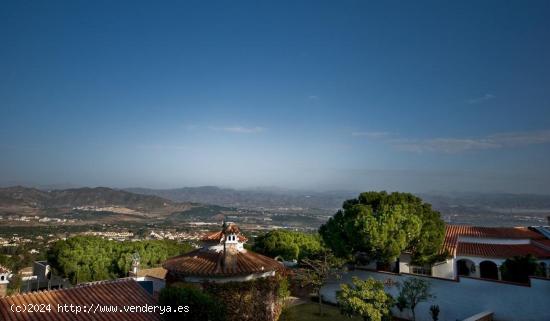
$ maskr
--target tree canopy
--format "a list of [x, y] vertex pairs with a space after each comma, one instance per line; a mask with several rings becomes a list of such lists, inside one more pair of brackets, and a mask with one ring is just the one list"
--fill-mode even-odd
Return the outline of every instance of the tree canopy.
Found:
[[384, 291], [384, 286], [382, 282], [371, 278], [366, 280], [362, 280], [356, 277], [353, 277], [351, 286], [347, 284], [341, 284], [341, 291], [337, 293], [337, 300], [342, 314], [350, 317], [356, 315], [360, 316], [366, 321], [376, 321], [389, 320], [391, 314], [390, 310], [393, 304], [393, 300], [391, 296]]
[[384, 191], [361, 193], [358, 198], [345, 201], [342, 208], [328, 222], [321, 226], [319, 231], [326, 245], [332, 249], [336, 255], [352, 259], [359, 253], [369, 261], [377, 261], [386, 263], [395, 259], [403, 251], [411, 252], [414, 262], [422, 264], [432, 262], [439, 258], [438, 253], [444, 240], [445, 227], [439, 212], [433, 210], [430, 204], [424, 202], [419, 198], [409, 193], [402, 193], [396, 192], [389, 194]]
[[413, 317], [413, 321], [416, 320], [415, 310], [417, 305], [422, 302], [424, 302], [434, 297], [430, 290], [431, 286], [429, 282], [425, 280], [418, 278], [410, 278], [403, 283], [397, 300], [402, 306], [402, 307], [410, 309]]
[[299, 260], [319, 255], [323, 251], [323, 247], [319, 234], [315, 233], [306, 233], [283, 230], [274, 230], [258, 237], [255, 241], [253, 249], [255, 251], [271, 257], [281, 256], [286, 260]]
[[193, 248], [188, 244], [179, 244], [173, 241], [150, 240], [146, 241], [132, 242], [127, 241], [123, 242], [113, 241], [91, 236], [79, 236], [56, 242], [48, 253], [48, 260], [60, 275], [69, 278], [72, 283], [77, 283], [124, 277], [130, 271], [132, 260], [132, 254], [139, 253], [141, 268], [157, 266], [170, 257], [189, 252]]
[[340, 277], [340, 270], [342, 263], [338, 258], [334, 257], [330, 251], [324, 251], [315, 259], [310, 259], [306, 258], [301, 261], [301, 268], [295, 271], [295, 277], [300, 283], [302, 287], [309, 286], [317, 296], [319, 305], [319, 315], [322, 315], [322, 299], [321, 289], [323, 285], [325, 285], [328, 280], [333, 277], [338, 278]]

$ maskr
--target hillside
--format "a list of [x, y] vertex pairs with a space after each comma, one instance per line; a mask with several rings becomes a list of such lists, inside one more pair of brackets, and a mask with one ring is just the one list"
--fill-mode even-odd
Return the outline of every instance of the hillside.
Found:
[[159, 196], [173, 201], [188, 202], [193, 202], [223, 206], [243, 208], [282, 208], [324, 209], [332, 212], [341, 207], [343, 201], [350, 198], [356, 197], [358, 193], [352, 192], [317, 192], [309, 191], [277, 190], [259, 189], [239, 190], [227, 188], [222, 188], [214, 186], [203, 186], [201, 187], [189, 187], [170, 189], [127, 188], [125, 190], [136, 193]]
[[191, 205], [187, 203], [178, 203], [156, 196], [137, 194], [125, 191], [102, 187], [69, 189], [63, 190], [44, 191], [32, 188], [17, 186], [16, 187], [0, 188], [0, 213], [27, 214], [38, 214], [51, 213], [53, 208], [62, 211], [79, 207], [94, 208], [102, 209], [108, 211], [130, 214], [139, 214], [167, 216], [174, 212], [180, 212], [190, 209]]
[[[356, 197], [360, 192], [347, 191], [323, 192], [268, 189], [255, 189], [241, 190], [208, 186], [201, 187], [188, 187], [173, 189], [161, 189], [131, 188], [125, 190], [142, 194], [155, 195], [175, 201], [196, 202], [236, 208], [245, 208], [262, 211], [266, 209], [273, 213], [285, 213], [289, 215], [309, 215], [313, 213], [329, 215], [333, 215], [345, 200]], [[547, 224], [547, 218], [550, 214], [550, 195], [522, 194], [490, 193], [434, 193], [416, 194], [442, 213], [444, 219], [450, 223], [460, 224], [516, 226]]]

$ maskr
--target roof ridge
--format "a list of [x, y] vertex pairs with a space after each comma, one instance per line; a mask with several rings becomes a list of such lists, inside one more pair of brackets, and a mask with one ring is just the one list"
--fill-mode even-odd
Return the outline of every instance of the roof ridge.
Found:
[[131, 278], [132, 277], [124, 277], [122, 278], [110, 279], [106, 280], [102, 280], [86, 282], [78, 284], [73, 288], [84, 287], [99, 284], [118, 283], [123, 282], [127, 282], [135, 279]]
[[[80, 305], [98, 304], [115, 305], [133, 305], [154, 304], [154, 299], [149, 293], [132, 278], [121, 278], [119, 279], [107, 280], [85, 283], [80, 286], [62, 289], [42, 290], [34, 292], [20, 293], [16, 295], [8, 296], [0, 298], [0, 310], [4, 313], [4, 307], [8, 307], [7, 312], [10, 304], [33, 304], [38, 302], [56, 304], [64, 304], [68, 303]], [[150, 311], [141, 311], [135, 314], [129, 312], [118, 314], [97, 314], [93, 319], [97, 321], [122, 321], [131, 319], [137, 321], [162, 321], [160, 314]], [[26, 311], [21, 313], [4, 314], [0, 312], [0, 319], [8, 321], [13, 321], [34, 320], [35, 316], [31, 313]], [[50, 316], [44, 316], [44, 320], [59, 321], [69, 320], [66, 318], [78, 318], [77, 313], [71, 311], [66, 314], [53, 314]]]

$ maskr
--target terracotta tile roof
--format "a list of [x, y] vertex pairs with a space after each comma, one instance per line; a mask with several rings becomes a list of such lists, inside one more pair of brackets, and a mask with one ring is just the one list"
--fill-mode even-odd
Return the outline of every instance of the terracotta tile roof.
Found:
[[530, 230], [525, 227], [483, 227], [463, 225], [446, 225], [446, 232], [442, 252], [446, 251], [452, 255], [454, 254], [457, 246], [457, 241], [459, 236], [465, 236], [481, 238], [512, 239], [527, 239], [536, 240], [545, 239], [545, 237], [538, 233]]
[[236, 224], [232, 223], [228, 223], [224, 230], [224, 233], [227, 234], [239, 234], [241, 233], [240, 230]]
[[250, 251], [244, 250], [233, 254], [232, 260], [233, 264], [224, 265], [224, 252], [209, 251], [204, 249], [199, 249], [189, 253], [176, 257], [167, 260], [162, 266], [168, 270], [186, 276], [201, 276], [206, 277], [247, 275], [272, 271], [280, 271], [284, 270], [284, 266], [276, 260]]
[[[131, 279], [123, 279], [121, 280], [92, 283], [68, 289], [33, 292], [0, 298], [0, 320], [5, 321], [70, 321], [74, 320], [83, 321], [162, 321], [161, 316], [157, 313], [124, 312], [108, 313], [85, 313], [57, 312], [57, 305], [71, 304], [81, 306], [93, 304], [119, 306], [134, 306], [155, 305], [154, 300], [138, 283]], [[13, 304], [19, 305], [30, 304], [51, 304], [51, 311], [42, 313], [31, 313], [27, 312], [15, 313], [9, 308]]]
[[213, 232], [207, 234], [202, 237], [201, 240], [207, 242], [219, 242], [223, 239], [225, 235], [230, 234], [234, 234], [238, 235], [238, 238], [240, 242], [246, 242], [248, 239], [243, 235], [238, 227], [235, 223], [228, 223], [228, 225], [224, 227], [221, 231]]
[[498, 258], [510, 258], [516, 256], [523, 256], [530, 254], [540, 259], [550, 258], [550, 251], [544, 249], [531, 244], [516, 244], [512, 245], [508, 244], [491, 244], [471, 243], [459, 242], [456, 251], [456, 255]]
[[203, 241], [221, 241], [221, 240], [223, 237], [223, 232], [221, 231], [217, 231], [219, 232], [215, 232], [209, 233], [205, 235], [200, 239]]
[[540, 240], [532, 241], [533, 244], [540, 247], [545, 249], [550, 250], [550, 239], [543, 239], [545, 240]]
[[0, 266], [0, 273], [4, 274], [4, 273], [8, 274], [6, 273], [10, 273], [10, 270], [5, 267], [1, 265]]
[[145, 277], [147, 276], [156, 278], [160, 279], [164, 279], [166, 278], [167, 270], [161, 267], [156, 267], [158, 268], [154, 268], [138, 270], [137, 276], [140, 277]]

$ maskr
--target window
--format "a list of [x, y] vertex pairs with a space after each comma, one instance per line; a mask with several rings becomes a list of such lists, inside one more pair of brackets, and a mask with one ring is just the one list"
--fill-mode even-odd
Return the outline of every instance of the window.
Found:
[[431, 276], [432, 275], [431, 271], [431, 267], [430, 267], [412, 266], [412, 273], [415, 274]]

